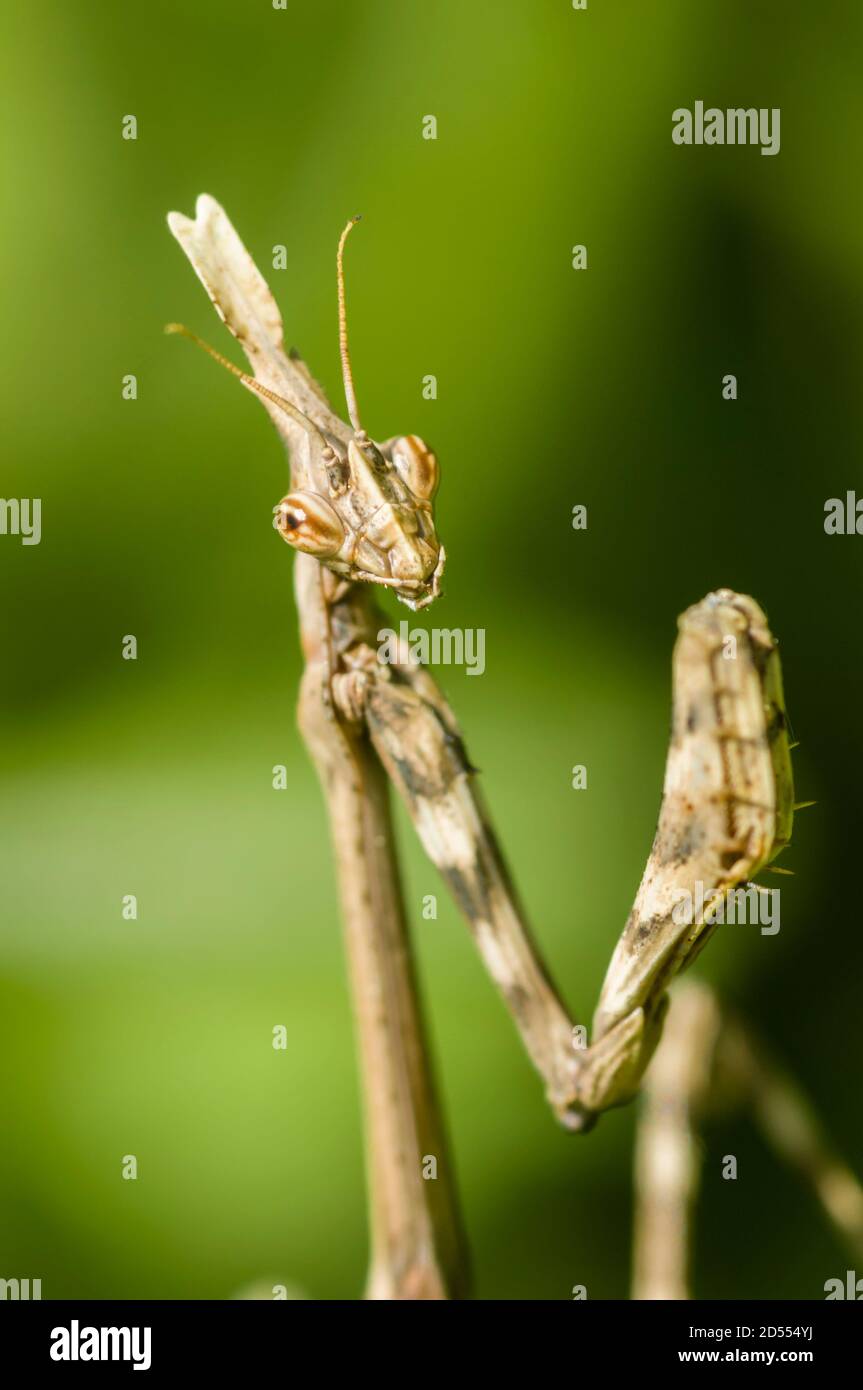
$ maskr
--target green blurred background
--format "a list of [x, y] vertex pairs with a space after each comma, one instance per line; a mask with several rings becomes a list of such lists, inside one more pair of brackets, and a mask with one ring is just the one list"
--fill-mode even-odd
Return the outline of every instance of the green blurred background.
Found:
[[[750, 1014], [813, 1095], [841, 1152], [863, 1169], [860, 1075], [859, 785], [863, 656], [857, 630], [863, 539], [824, 536], [824, 500], [859, 486], [862, 245], [852, 204], [861, 165], [860, 5], [669, 1], [572, 9], [568, 0], [318, 0], [274, 12], [268, 0], [63, 4], [4, 6], [2, 290], [6, 352], [2, 495], [43, 498], [42, 545], [1, 537], [0, 677], [3, 698], [0, 993], [0, 1276], [42, 1277], [44, 1297], [227, 1298], [252, 1279], [289, 1282], [317, 1299], [358, 1296], [366, 1259], [360, 1125], [349, 1009], [323, 803], [293, 723], [299, 667], [288, 553], [269, 526], [288, 468], [266, 414], [200, 354], [160, 330], [180, 318], [238, 359], [164, 220], [206, 189], [221, 200], [272, 283], [293, 340], [336, 400], [335, 240], [348, 214], [365, 214], [348, 255], [355, 375], [366, 424], [378, 437], [415, 430], [435, 444], [444, 469], [437, 519], [450, 556], [445, 596], [423, 622], [487, 629], [486, 675], [442, 670], [545, 952], [572, 1007], [587, 1019], [652, 841], [668, 735], [670, 655], [679, 611], [720, 584], [756, 595], [782, 642], [800, 797], [819, 801], [797, 824], [778, 937], [727, 928], [699, 964]], [[567, 1298], [577, 1282], [595, 1298], [627, 1294], [634, 1107], [607, 1116], [586, 1140], [557, 1131], [517, 1038], [438, 879], [400, 818], [408, 894], [481, 1298]], [[695, 1262], [699, 1297], [815, 1296], [850, 1263], [798, 1179], [781, 1169], [746, 1122], [710, 1131]], [[672, 145], [671, 111], [695, 102], [782, 108], [782, 153]], [[588, 765], [588, 791], [569, 789], [573, 763]], [[288, 764], [290, 791], [271, 789], [273, 764]], [[739, 1181], [721, 1180], [722, 1154], [738, 1155]], [[419, 919], [426, 893], [439, 893], [438, 921]], [[589, 270], [571, 269], [572, 244], [588, 245]], [[724, 373], [738, 374], [739, 400], [721, 400]], [[588, 505], [588, 531], [571, 530], [571, 507]], [[138, 636], [138, 662], [120, 659], [125, 633]], [[121, 399], [123, 374], [138, 375], [138, 401]], [[121, 898], [138, 895], [139, 921], [122, 920]], [[276, 243], [288, 246], [288, 270], [269, 271]], [[120, 1179], [127, 1153], [138, 1156], [138, 1182]], [[423, 115], [438, 117], [438, 140], [421, 139]], [[136, 143], [119, 135], [128, 112], [140, 123]], [[438, 400], [422, 400], [425, 374], [438, 376]], [[288, 1027], [287, 1052], [271, 1048], [276, 1023]]]

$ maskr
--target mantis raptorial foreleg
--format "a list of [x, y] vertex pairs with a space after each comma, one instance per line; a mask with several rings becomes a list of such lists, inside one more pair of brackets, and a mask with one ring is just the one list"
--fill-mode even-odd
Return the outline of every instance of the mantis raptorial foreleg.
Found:
[[[538, 954], [477, 789], [454, 716], [428, 672], [405, 663], [393, 680], [368, 684], [365, 712], [373, 742], [415, 825], [426, 852], [439, 869], [470, 926], [487, 969], [511, 1011], [556, 1113], [570, 1129], [584, 1129], [593, 1115], [634, 1096], [661, 1032], [671, 978], [694, 958], [716, 926], [720, 906], [789, 842], [793, 795], [778, 653], [762, 612], [752, 599], [724, 590], [710, 596], [683, 614], [673, 661], [673, 729], [658, 829], [634, 906], [609, 966], [588, 1049], [573, 1049], [573, 1024]], [[694, 907], [699, 900], [709, 903], [706, 914]]]
[[401, 671], [392, 679], [369, 682], [364, 711], [373, 745], [405, 804], [427, 854], [439, 870], [467, 920], [487, 970], [513, 1016], [532, 1061], [543, 1078], [550, 1105], [569, 1128], [582, 1128], [586, 1119], [578, 1103], [577, 1082], [580, 1061], [574, 1049], [573, 1024], [550, 979], [536, 949], [480, 798], [455, 722], [427, 674], [413, 682]]
[[[785, 847], [790, 837], [793, 806], [793, 786], [778, 651], [761, 610], [752, 599], [723, 589], [683, 613], [673, 660], [672, 734], [659, 821], [652, 851], [630, 915], [607, 972], [595, 1018], [595, 1034], [603, 1036], [638, 1005], [649, 1009], [672, 977], [700, 951], [717, 924], [720, 904], [736, 885], [750, 879]], [[709, 911], [698, 913], [695, 903], [710, 896]]]

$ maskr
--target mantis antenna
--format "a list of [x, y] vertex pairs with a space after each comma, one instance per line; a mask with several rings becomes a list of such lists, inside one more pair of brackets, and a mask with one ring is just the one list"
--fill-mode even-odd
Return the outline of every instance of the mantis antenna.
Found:
[[344, 246], [349, 232], [360, 218], [359, 214], [349, 220], [340, 237], [337, 254], [337, 274], [339, 321], [339, 340], [345, 395], [350, 419], [354, 432], [358, 436], [364, 436], [365, 432], [359, 420], [358, 407], [354, 386], [348, 345], [343, 260]]
[[170, 323], [165, 326], [165, 333], [185, 336], [206, 352], [221, 365], [240, 379], [249, 390], [276, 405], [297, 422], [314, 433], [322, 441], [325, 458], [334, 457], [334, 451], [320, 430], [311, 419], [291, 402], [265, 387], [254, 378], [240, 369], [233, 363], [183, 325], [178, 323]]

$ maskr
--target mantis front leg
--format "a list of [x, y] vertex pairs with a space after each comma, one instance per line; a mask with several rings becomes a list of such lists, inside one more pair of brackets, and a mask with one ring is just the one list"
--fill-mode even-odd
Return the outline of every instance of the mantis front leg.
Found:
[[439, 870], [467, 920], [487, 970], [513, 1016], [529, 1055], [544, 1081], [549, 1103], [567, 1128], [582, 1129], [588, 1118], [578, 1102], [579, 1059], [574, 1047], [573, 1024], [538, 953], [474, 781], [455, 720], [428, 672], [401, 667], [393, 679], [377, 679], [368, 686], [364, 713], [374, 747], [406, 806], [427, 854]]
[[[404, 664], [393, 679], [373, 681], [368, 687], [365, 715], [375, 748], [404, 801], [426, 851], [444, 877], [471, 928], [487, 968], [514, 1017], [531, 1058], [544, 1079], [549, 1102], [567, 1128], [583, 1131], [600, 1111], [632, 1098], [661, 1034], [670, 980], [695, 957], [715, 928], [719, 907], [789, 842], [794, 801], [778, 653], [763, 614], [753, 600], [722, 589], [682, 615], [673, 663], [673, 731], [658, 830], [634, 905], [607, 972], [589, 1048], [573, 1047], [573, 1025], [540, 959], [476, 787], [455, 718], [429, 673]], [[711, 911], [685, 913], [700, 897]]]

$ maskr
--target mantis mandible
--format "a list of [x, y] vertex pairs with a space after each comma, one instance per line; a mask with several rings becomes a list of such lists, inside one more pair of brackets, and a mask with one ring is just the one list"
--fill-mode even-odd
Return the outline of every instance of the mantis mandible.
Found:
[[[193, 220], [172, 212], [168, 221], [223, 321], [242, 345], [252, 376], [206, 348], [261, 399], [291, 455], [291, 489], [274, 508], [274, 525], [296, 555], [295, 584], [305, 665], [299, 701], [299, 725], [318, 770], [329, 810], [352, 979], [365, 1100], [372, 1239], [369, 1298], [456, 1297], [464, 1289], [465, 1244], [428, 1055], [405, 921], [388, 801], [387, 776], [400, 793], [425, 848], [466, 918], [488, 972], [503, 996], [559, 1119], [572, 1131], [589, 1129], [600, 1111], [631, 1099], [659, 1039], [671, 978], [692, 959], [710, 933], [710, 925], [677, 925], [672, 911], [681, 891], [698, 880], [721, 896], [752, 877], [789, 842], [793, 807], [789, 746], [777, 650], [757, 603], [720, 589], [683, 614], [675, 653], [673, 729], [659, 827], [636, 901], [607, 973], [589, 1047], [575, 1044], [576, 1027], [541, 960], [485, 810], [454, 714], [428, 670], [405, 660], [385, 667], [377, 660], [376, 637], [383, 620], [371, 597], [376, 586], [390, 589], [413, 610], [437, 599], [446, 558], [433, 521], [438, 459], [420, 437], [407, 433], [376, 443], [361, 425], [348, 346], [343, 254], [353, 218], [340, 235], [336, 261], [340, 353], [350, 425], [340, 419], [298, 355], [285, 349], [281, 316], [269, 288], [218, 202], [202, 194]], [[430, 1153], [438, 1158], [438, 1182], [423, 1182], [420, 1167]], [[723, 660], [732, 636], [735, 659]]]

